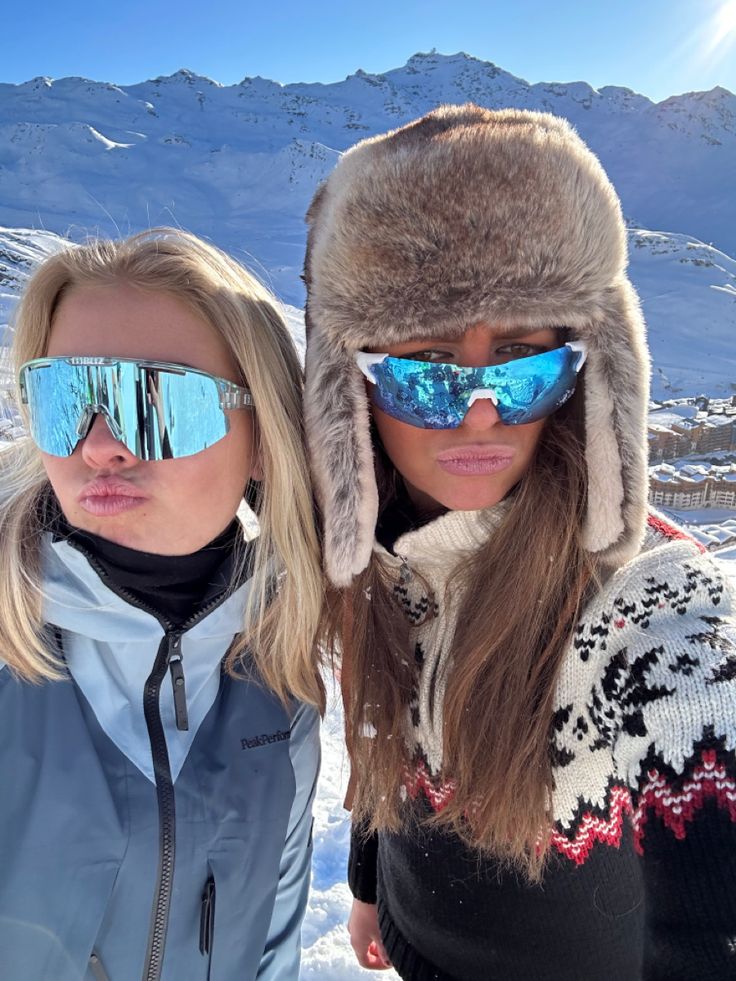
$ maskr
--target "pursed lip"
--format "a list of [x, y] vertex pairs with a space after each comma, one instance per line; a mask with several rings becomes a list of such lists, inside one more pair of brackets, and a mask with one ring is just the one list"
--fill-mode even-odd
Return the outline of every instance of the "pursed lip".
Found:
[[503, 471], [509, 468], [514, 460], [515, 452], [514, 448], [503, 444], [466, 444], [444, 450], [437, 454], [436, 459], [438, 466], [448, 474], [456, 476], [489, 476]]
[[139, 490], [130, 481], [109, 477], [102, 477], [91, 481], [83, 487], [78, 496], [79, 501], [95, 498], [121, 497], [142, 499], [147, 496]]
[[91, 481], [83, 488], [78, 497], [79, 506], [86, 512], [98, 518], [113, 517], [141, 507], [149, 498], [139, 490], [131, 482], [112, 477], [103, 477]]
[[502, 444], [495, 444], [481, 443], [479, 444], [464, 444], [441, 451], [436, 458], [439, 463], [464, 460], [471, 460], [512, 459], [515, 454], [515, 448]]

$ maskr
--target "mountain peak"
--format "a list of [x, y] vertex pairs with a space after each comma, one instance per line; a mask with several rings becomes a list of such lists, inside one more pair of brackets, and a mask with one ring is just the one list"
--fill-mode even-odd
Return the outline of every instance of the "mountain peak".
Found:
[[220, 88], [223, 87], [222, 83], [216, 81], [206, 76], [200, 75], [186, 68], [181, 68], [170, 75], [159, 76], [150, 80], [156, 84], [184, 84], [191, 86], [198, 84], [203, 84]]
[[52, 78], [45, 76], [37, 76], [21, 84], [19, 87], [26, 87], [34, 90], [51, 88], [53, 84]]
[[428, 63], [436, 64], [439, 63], [447, 64], [455, 62], [462, 62], [466, 61], [478, 64], [487, 64], [481, 60], [462, 51], [451, 54], [445, 54], [438, 52], [437, 48], [433, 48], [428, 52], [417, 52], [409, 58], [406, 64], [416, 67]]

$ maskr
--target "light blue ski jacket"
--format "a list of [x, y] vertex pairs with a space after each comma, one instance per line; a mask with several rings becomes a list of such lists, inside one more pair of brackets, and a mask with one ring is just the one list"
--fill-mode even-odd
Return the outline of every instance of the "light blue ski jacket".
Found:
[[319, 721], [316, 709], [294, 701], [289, 712], [257, 679], [235, 680], [222, 672], [222, 658], [242, 622], [247, 583], [184, 630], [166, 629], [153, 614], [133, 605], [107, 585], [82, 552], [50, 538], [44, 544], [44, 619], [64, 656], [68, 677], [37, 686], [19, 681], [5, 666], [0, 669], [0, 977], [5, 981], [294, 981], [299, 973], [300, 926], [307, 899], [311, 853], [311, 810], [319, 764]]

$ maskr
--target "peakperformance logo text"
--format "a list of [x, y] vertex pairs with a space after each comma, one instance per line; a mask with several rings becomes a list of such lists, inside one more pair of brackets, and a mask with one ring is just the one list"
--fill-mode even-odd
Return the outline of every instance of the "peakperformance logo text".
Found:
[[290, 731], [277, 730], [276, 732], [268, 734], [263, 734], [248, 738], [241, 739], [241, 748], [243, 750], [256, 748], [290, 739]]

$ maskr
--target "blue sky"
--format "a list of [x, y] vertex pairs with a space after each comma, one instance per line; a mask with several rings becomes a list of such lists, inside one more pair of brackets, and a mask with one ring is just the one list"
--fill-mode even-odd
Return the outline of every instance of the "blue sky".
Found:
[[610, 0], [606, 3], [565, 0], [374, 0], [358, 3], [299, 0], [254, 3], [242, 0], [124, 0], [105, 6], [97, 0], [69, 0], [51, 6], [19, 2], [5, 19], [7, 32], [0, 68], [0, 81], [19, 83], [40, 74], [56, 78], [72, 74], [126, 85], [185, 67], [227, 84], [258, 74], [281, 82], [336, 82], [359, 68], [376, 74], [403, 65], [412, 54], [434, 48], [445, 55], [463, 50], [532, 82], [584, 80], [597, 87], [607, 84], [625, 85], [658, 101], [670, 95], [722, 85], [736, 93], [736, 0]]

